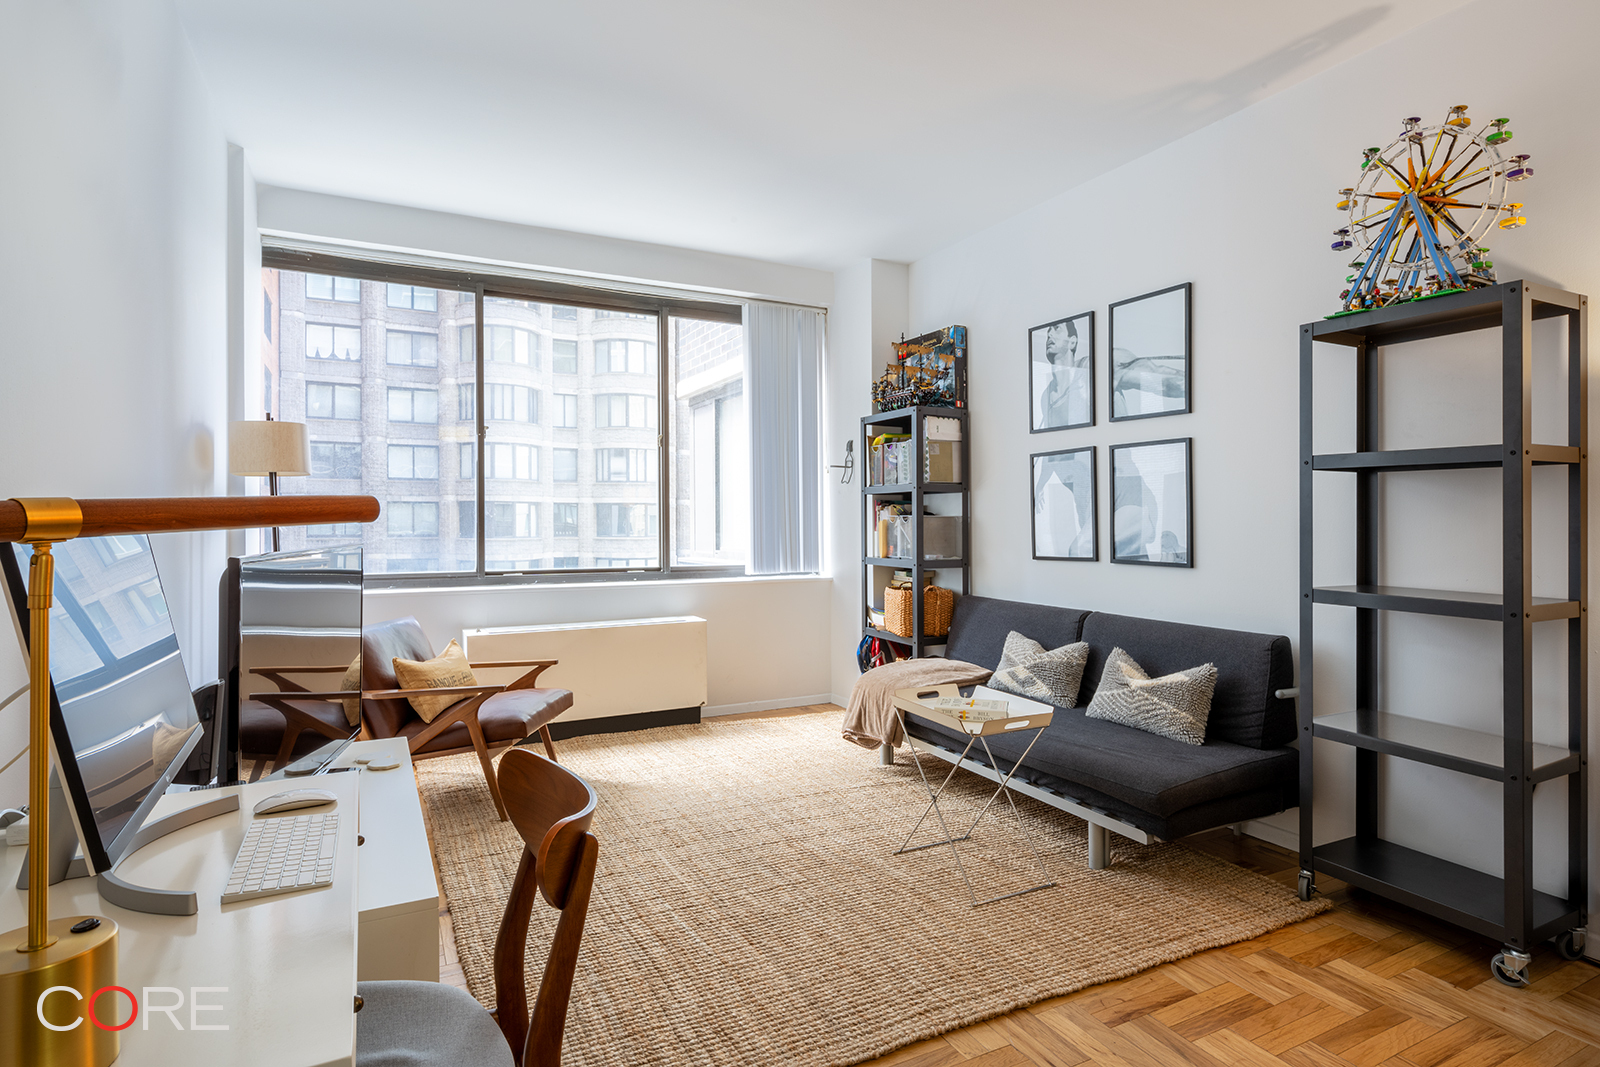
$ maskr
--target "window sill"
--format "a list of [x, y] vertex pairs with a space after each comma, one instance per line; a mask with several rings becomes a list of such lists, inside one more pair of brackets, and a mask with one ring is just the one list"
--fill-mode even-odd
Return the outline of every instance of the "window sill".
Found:
[[584, 573], [567, 576], [541, 575], [537, 578], [521, 575], [449, 578], [418, 576], [388, 578], [380, 575], [368, 575], [364, 581], [364, 595], [375, 596], [426, 593], [450, 593], [468, 591], [489, 593], [506, 592], [524, 592], [531, 589], [579, 585], [589, 588], [602, 587], [635, 587], [646, 584], [695, 585], [758, 584], [821, 582], [832, 583], [832, 576], [823, 574], [766, 575], [698, 575], [682, 571], [672, 574], [648, 572], [629, 577], [621, 575]]

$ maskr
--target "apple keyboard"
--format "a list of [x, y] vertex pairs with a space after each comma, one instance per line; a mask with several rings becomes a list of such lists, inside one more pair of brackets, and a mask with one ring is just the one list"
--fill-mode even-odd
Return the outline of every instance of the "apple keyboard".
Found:
[[257, 818], [250, 825], [234, 861], [221, 901], [226, 904], [316, 887], [331, 885], [338, 838], [339, 815], [335, 813]]

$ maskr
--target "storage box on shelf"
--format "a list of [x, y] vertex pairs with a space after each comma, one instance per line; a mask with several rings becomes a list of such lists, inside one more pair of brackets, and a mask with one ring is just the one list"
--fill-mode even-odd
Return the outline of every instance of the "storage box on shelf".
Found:
[[[861, 427], [862, 456], [867, 457], [862, 497], [862, 633], [909, 646], [912, 657], [924, 656], [928, 646], [944, 644], [944, 634], [928, 628], [930, 616], [925, 589], [934, 584], [966, 593], [970, 590], [970, 513], [968, 408], [912, 407], [863, 416]], [[910, 572], [911, 623], [905, 636], [873, 624], [872, 614], [896, 570]], [[960, 505], [958, 515], [926, 515], [931, 498], [954, 501]], [[959, 572], [958, 590], [951, 572]]]
[[[1507, 985], [1526, 985], [1531, 946], [1551, 936], [1568, 959], [1582, 953], [1588, 892], [1587, 731], [1587, 301], [1581, 295], [1515, 280], [1501, 285], [1305, 324], [1300, 331], [1301, 432], [1300, 883], [1302, 897], [1313, 891], [1316, 871], [1334, 876], [1505, 943], [1490, 968]], [[1380, 475], [1468, 468], [1501, 470], [1502, 591], [1499, 595], [1378, 585]], [[1380, 395], [1373, 351], [1415, 341], [1498, 327], [1502, 338], [1502, 441], [1464, 447], [1382, 450], [1376, 434]], [[1425, 613], [1499, 623], [1503, 649], [1502, 734], [1495, 735], [1379, 709], [1379, 611]], [[1379, 754], [1503, 783], [1504, 877], [1494, 876], [1379, 838]], [[1355, 473], [1355, 585], [1317, 587], [1313, 583], [1313, 484], [1317, 472]], [[1566, 597], [1532, 596], [1532, 467], [1565, 465], [1567, 494]], [[1316, 341], [1353, 348], [1356, 452], [1313, 454], [1313, 361], [1325, 354]], [[1565, 317], [1567, 441], [1558, 445], [1532, 442], [1532, 322]], [[1355, 748], [1356, 833], [1352, 837], [1313, 847], [1313, 738]], [[1356, 610], [1354, 710], [1318, 705], [1313, 679], [1315, 606], [1346, 606]], [[1533, 623], [1566, 620], [1566, 744], [1536, 744], [1533, 739]], [[1562, 896], [1533, 889], [1533, 787], [1561, 778], [1567, 786], [1568, 887]]]

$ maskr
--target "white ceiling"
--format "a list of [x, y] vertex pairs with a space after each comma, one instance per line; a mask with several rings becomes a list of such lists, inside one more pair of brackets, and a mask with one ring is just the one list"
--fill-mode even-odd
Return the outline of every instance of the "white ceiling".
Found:
[[588, 0], [582, 3], [414, 0], [176, 0], [229, 132], [263, 183], [830, 269], [866, 256], [906, 262], [1072, 187], [1461, 5], [1465, 0], [1390, 0], [1354, 9], [1309, 0], [974, 2], [954, 0]]

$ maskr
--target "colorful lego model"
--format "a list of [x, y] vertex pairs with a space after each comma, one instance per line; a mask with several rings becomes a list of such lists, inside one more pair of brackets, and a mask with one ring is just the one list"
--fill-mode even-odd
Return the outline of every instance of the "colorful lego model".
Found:
[[952, 326], [893, 344], [895, 359], [871, 388], [875, 413], [915, 406], [937, 406], [962, 407], [966, 406], [966, 327]]
[[1528, 154], [1504, 155], [1501, 149], [1513, 139], [1508, 118], [1498, 118], [1474, 131], [1465, 105], [1455, 105], [1440, 124], [1428, 127], [1418, 115], [1403, 119], [1401, 133], [1386, 147], [1365, 148], [1356, 185], [1338, 190], [1337, 208], [1349, 221], [1335, 230], [1332, 251], [1354, 253], [1339, 315], [1495, 284], [1493, 265], [1480, 241], [1493, 227], [1509, 231], [1527, 223], [1520, 203], [1509, 202], [1508, 184], [1532, 177]]

